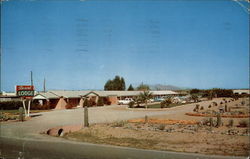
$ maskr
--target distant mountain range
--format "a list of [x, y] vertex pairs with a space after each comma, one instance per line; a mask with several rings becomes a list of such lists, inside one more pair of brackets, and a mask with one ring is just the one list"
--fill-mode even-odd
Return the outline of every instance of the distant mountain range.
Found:
[[149, 85], [151, 91], [152, 90], [178, 90], [189, 89], [191, 88], [177, 87], [179, 86], [170, 85], [156, 84], [154, 85]]

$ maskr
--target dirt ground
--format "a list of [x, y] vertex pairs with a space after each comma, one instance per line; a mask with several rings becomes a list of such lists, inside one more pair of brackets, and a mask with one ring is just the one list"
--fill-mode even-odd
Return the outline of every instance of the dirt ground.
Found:
[[242, 156], [248, 156], [250, 147], [249, 142], [249, 133], [248, 128], [240, 128], [236, 127], [230, 128], [225, 127], [215, 128], [211, 128], [207, 126], [201, 127], [197, 125], [172, 125], [152, 124], [136, 123], [118, 122], [120, 123], [106, 124], [97, 124], [73, 133], [65, 134], [64, 138], [76, 141], [88, 142], [92, 143], [107, 144], [147, 149], [168, 150], [180, 152], [189, 152], [207, 154], [219, 155]]
[[[64, 138], [71, 140], [78, 141], [102, 144], [106, 144], [139, 148], [161, 150], [167, 150], [179, 152], [188, 152], [214, 155], [243, 156], [249, 156], [250, 145], [249, 142], [249, 123], [247, 127], [238, 127], [239, 121], [244, 120], [248, 122], [249, 118], [241, 119], [222, 118], [223, 127], [222, 125], [220, 128], [197, 124], [201, 121], [207, 119], [204, 117], [198, 117], [185, 115], [186, 111], [181, 111], [182, 107], [177, 107], [168, 109], [177, 112], [171, 114], [152, 116], [147, 119], [149, 123], [145, 123], [145, 119], [143, 118], [126, 121], [122, 121], [109, 124], [95, 124], [76, 132], [65, 134]], [[211, 101], [204, 102], [202, 106], [206, 109], [210, 103], [214, 101], [219, 102], [223, 100], [218, 98]], [[229, 104], [230, 105], [234, 105], [241, 102], [243, 100], [249, 105], [249, 100], [247, 99], [240, 99]], [[229, 127], [227, 124], [229, 120], [233, 120], [233, 125]], [[187, 110], [192, 111], [193, 107]], [[216, 121], [216, 118], [212, 119]]]

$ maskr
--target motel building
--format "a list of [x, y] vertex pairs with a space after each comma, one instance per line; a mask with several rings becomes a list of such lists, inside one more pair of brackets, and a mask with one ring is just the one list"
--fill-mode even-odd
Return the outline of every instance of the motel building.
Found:
[[[114, 105], [118, 104], [118, 100], [121, 100], [127, 98], [134, 98], [138, 96], [142, 91], [70, 91], [52, 90], [54, 91], [41, 92], [37, 93], [33, 98], [33, 103], [36, 103], [40, 105], [44, 105], [49, 107], [49, 109], [64, 109], [68, 107], [83, 107], [84, 100], [86, 100], [86, 99], [92, 103], [94, 103], [93, 106], [95, 106], [100, 97], [103, 101], [104, 105]], [[178, 96], [179, 94], [173, 91], [167, 90], [165, 91], [149, 91], [153, 94], [153, 98], [165, 97], [170, 96]]]
[[239, 95], [249, 95], [250, 94], [250, 90], [248, 89], [237, 89], [233, 90], [233, 93]]

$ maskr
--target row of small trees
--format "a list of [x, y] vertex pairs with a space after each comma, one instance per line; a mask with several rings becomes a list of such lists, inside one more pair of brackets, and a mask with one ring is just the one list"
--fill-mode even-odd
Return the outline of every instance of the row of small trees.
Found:
[[218, 97], [232, 97], [236, 96], [234, 95], [232, 90], [228, 89], [224, 89], [214, 88], [212, 89], [205, 90], [197, 89], [191, 89], [190, 92], [191, 95], [199, 95], [203, 97], [207, 97], [211, 98]]

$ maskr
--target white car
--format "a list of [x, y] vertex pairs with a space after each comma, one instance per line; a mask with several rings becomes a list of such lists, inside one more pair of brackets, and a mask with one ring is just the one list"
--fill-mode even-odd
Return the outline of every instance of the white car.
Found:
[[123, 100], [118, 100], [118, 104], [120, 105], [121, 103], [121, 105], [126, 104], [128, 104], [134, 100], [131, 98], [126, 98]]

